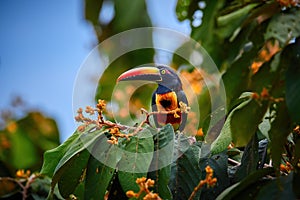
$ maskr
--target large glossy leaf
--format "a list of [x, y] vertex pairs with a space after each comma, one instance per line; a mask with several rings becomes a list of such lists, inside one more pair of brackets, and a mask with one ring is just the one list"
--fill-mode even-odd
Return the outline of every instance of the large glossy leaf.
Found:
[[218, 137], [212, 142], [211, 147], [211, 151], [212, 155], [218, 154], [227, 149], [227, 148], [231, 141], [232, 143], [232, 134], [231, 123], [232, 117], [235, 111], [242, 108], [244, 106], [248, 104], [251, 100], [251, 93], [246, 93], [248, 92], [241, 94], [240, 98], [235, 101], [234, 105], [236, 106], [229, 114], [224, 124]]
[[[199, 144], [195, 144], [187, 147], [183, 153], [177, 160], [172, 167], [172, 175], [170, 183], [170, 188], [172, 192], [173, 196], [173, 199], [177, 200], [182, 199], [188, 199], [194, 189], [198, 184], [201, 179], [202, 171], [200, 167], [199, 166], [200, 157], [201, 153], [201, 149]], [[200, 190], [196, 195], [196, 198], [199, 198], [200, 194]], [[181, 141], [185, 143], [185, 140]]]
[[202, 171], [202, 175], [201, 179], [204, 180], [206, 176], [205, 167], [210, 166], [213, 170], [213, 177], [217, 178], [217, 182], [215, 186], [211, 188], [205, 187], [202, 189], [201, 196], [200, 198], [203, 199], [214, 200], [223, 190], [229, 186], [229, 178], [227, 173], [228, 163], [228, 157], [226, 152], [222, 152], [218, 154], [214, 155], [212, 155], [209, 151], [210, 146], [206, 144], [202, 144], [201, 149], [201, 158], [199, 164], [200, 168]]
[[[59, 173], [55, 174], [52, 181], [52, 185], [55, 180], [58, 179], [58, 186], [60, 193], [64, 198], [68, 198], [70, 194], [73, 194], [78, 185], [83, 181], [82, 176], [84, 173], [90, 156], [90, 152], [88, 150], [84, 150], [76, 155], [72, 160], [70, 166], [69, 163], [67, 168], [64, 168], [63, 173]], [[58, 177], [57, 174], [62, 174]]]
[[258, 128], [258, 126], [261, 122], [267, 110], [267, 102], [262, 102], [260, 103], [253, 99], [250, 100], [250, 101], [244, 104], [241, 104], [241, 106], [233, 112], [233, 113], [230, 120], [231, 131], [233, 143], [237, 146], [243, 146], [247, 145], [250, 140], [256, 132]]
[[238, 168], [238, 169], [235, 175], [235, 181], [241, 181], [242, 179], [258, 169], [259, 154], [258, 153], [258, 141], [257, 134], [254, 134], [252, 138], [245, 148], [244, 152], [242, 157], [241, 164]]
[[117, 145], [110, 145], [104, 149], [102, 147], [108, 145], [107, 142], [100, 139], [95, 145], [91, 153], [93, 155], [89, 158], [86, 174], [85, 188], [84, 195], [85, 199], [96, 199], [103, 198], [109, 186], [114, 175], [115, 170], [117, 166], [117, 164], [120, 160], [122, 156], [122, 153]]
[[46, 176], [52, 177], [56, 167], [60, 160], [73, 142], [80, 137], [80, 132], [78, 131], [76, 131], [72, 136], [67, 139], [64, 143], [57, 147], [53, 149], [49, 150], [44, 153], [44, 162], [40, 173], [43, 174], [48, 175]]
[[66, 162], [75, 156], [80, 152], [81, 152], [86, 149], [90, 150], [93, 148], [92, 147], [99, 138], [101, 138], [106, 141], [106, 138], [104, 134], [107, 131], [104, 129], [97, 130], [92, 124], [91, 126], [87, 127], [84, 132], [80, 132], [80, 133], [79, 137], [75, 138], [77, 139], [69, 145], [67, 146], [69, 147], [62, 157], [59, 161], [55, 169], [54, 173], [56, 173]]
[[155, 187], [153, 188], [155, 192], [159, 193], [160, 197], [164, 199], [171, 199], [172, 195], [170, 190], [168, 186], [171, 174], [171, 164], [174, 158], [173, 152], [174, 154], [174, 143], [175, 135], [172, 125], [168, 124], [158, 131], [154, 136], [154, 151], [153, 158], [148, 175], [152, 180], [155, 180]]
[[267, 103], [265, 102], [260, 103], [255, 100], [248, 97], [248, 99], [233, 109], [227, 118], [219, 136], [217, 138], [211, 145], [211, 151], [213, 155], [219, 153], [223, 151], [227, 148], [231, 141], [238, 147], [242, 146], [246, 146], [255, 133], [265, 114], [267, 110]]
[[46, 151], [44, 155], [44, 162], [41, 171], [41, 173], [49, 176], [52, 177], [55, 172], [59, 170], [61, 166], [62, 166], [70, 159], [78, 153], [82, 151], [94, 142], [96, 139], [104, 134], [105, 130], [98, 130], [92, 131], [96, 128], [92, 125], [88, 127], [87, 127], [85, 131], [85, 132], [78, 131], [78, 130], [69, 138], [62, 144], [56, 148]]
[[241, 199], [239, 198], [247, 199], [253, 199], [253, 192], [257, 193], [261, 187], [259, 184], [263, 184], [265, 182], [261, 181], [263, 182], [259, 181], [265, 176], [274, 173], [274, 169], [272, 168], [264, 168], [266, 169], [259, 170], [252, 173], [244, 179], [241, 181], [229, 187], [220, 194], [216, 199], [217, 200]]
[[154, 144], [152, 136], [151, 130], [147, 129], [144, 129], [135, 136], [130, 138], [130, 141], [125, 141], [125, 145], [123, 154], [121, 159], [118, 165], [118, 176], [119, 180], [124, 192], [131, 190], [138, 192], [139, 188], [135, 181], [137, 178], [146, 177], [153, 155]]

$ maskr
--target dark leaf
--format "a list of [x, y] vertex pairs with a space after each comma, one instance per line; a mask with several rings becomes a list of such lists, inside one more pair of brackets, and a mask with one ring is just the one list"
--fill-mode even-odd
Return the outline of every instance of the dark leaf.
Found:
[[274, 120], [273, 120], [271, 124], [271, 128], [269, 132], [269, 134], [271, 142], [270, 147], [271, 145], [271, 153], [273, 165], [275, 169], [279, 170], [279, 167], [281, 162], [282, 154], [284, 150], [284, 146], [287, 141], [287, 136], [290, 134], [291, 130], [291, 126], [287, 111], [286, 104], [283, 102], [279, 102], [281, 103], [276, 104], [276, 116]]
[[[182, 199], [188, 199], [194, 189], [198, 184], [201, 179], [201, 174], [202, 170], [199, 166], [200, 157], [201, 153], [200, 145], [195, 144], [190, 146], [185, 151], [181, 152], [182, 154], [177, 160], [172, 167], [172, 176], [170, 182], [170, 188], [172, 192], [173, 196], [173, 199], [177, 200]], [[199, 198], [200, 194], [200, 190], [196, 195], [195, 199], [196, 198]], [[185, 140], [181, 141], [185, 143]], [[183, 137], [181, 140], [184, 139]]]
[[202, 153], [201, 154], [200, 164], [200, 168], [202, 171], [202, 180], [205, 179], [206, 174], [205, 171], [206, 166], [210, 166], [213, 170], [213, 177], [217, 178], [217, 182], [215, 186], [211, 188], [205, 187], [203, 189], [201, 195], [201, 199], [207, 199], [212, 200], [216, 198], [223, 190], [229, 186], [229, 177], [227, 173], [228, 163], [228, 157], [225, 151], [215, 155], [211, 155], [210, 153], [206, 154], [204, 153], [206, 150], [204, 149], [209, 149], [209, 146], [203, 144], [201, 148]]
[[[218, 200], [241, 199], [239, 198], [248, 199], [253, 199], [253, 196], [251, 196], [253, 192], [257, 193], [261, 187], [259, 184], [265, 183], [260, 181], [264, 176], [274, 173], [274, 169], [272, 168], [266, 168], [264, 169], [258, 170], [252, 173], [241, 181], [229, 187], [222, 192], [216, 199]], [[252, 192], [252, 193], [249, 192], [253, 191]]]
[[287, 176], [282, 176], [276, 179], [271, 181], [267, 184], [261, 188], [258, 194], [255, 198], [258, 199], [296, 199], [296, 197], [293, 191], [292, 186], [293, 177], [293, 173], [292, 173]]
[[286, 101], [288, 110], [290, 115], [294, 122], [299, 123], [300, 123], [300, 106], [299, 102], [300, 96], [300, 89], [299, 91], [300, 85], [300, 37], [298, 37], [295, 43], [288, 46], [287, 47], [282, 54], [283, 63], [281, 63], [287, 67], [288, 68], [286, 74]]
[[240, 181], [245, 177], [257, 170], [258, 166], [259, 157], [258, 150], [258, 139], [256, 134], [254, 134], [252, 138], [245, 148], [244, 152], [242, 157], [241, 164], [238, 169], [236, 173], [236, 182]]
[[[66, 168], [62, 167], [63, 173], [56, 173], [53, 178], [52, 185], [58, 178], [58, 187], [61, 195], [65, 198], [69, 197], [70, 194], [73, 194], [76, 188], [83, 180], [83, 176], [85, 176], [85, 172], [89, 157], [90, 157], [90, 153], [88, 150], [84, 150], [78, 154], [71, 160], [71, 164]], [[59, 177], [56, 176], [58, 175]]]
[[230, 124], [232, 133], [232, 139], [234, 144], [239, 147], [247, 145], [247, 144], [256, 132], [259, 124], [260, 124], [267, 110], [267, 102], [262, 101], [261, 103], [260, 103], [253, 99], [250, 100], [250, 101], [240, 105], [239, 108], [235, 109], [231, 117]]

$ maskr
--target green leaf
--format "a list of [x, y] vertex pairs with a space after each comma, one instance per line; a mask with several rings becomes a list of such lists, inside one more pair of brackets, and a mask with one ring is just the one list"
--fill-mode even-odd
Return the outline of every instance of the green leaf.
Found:
[[173, 155], [174, 151], [174, 144], [175, 134], [173, 128], [170, 124], [168, 124], [159, 130], [154, 136], [154, 153], [150, 168], [150, 172], [148, 173], [148, 177], [155, 181], [154, 191], [159, 194], [162, 199], [172, 199], [172, 195], [170, 190], [168, 186], [171, 174], [171, 164], [174, 159]]
[[[200, 144], [196, 144], [189, 146], [185, 151], [181, 152], [182, 154], [177, 160], [172, 167], [172, 174], [170, 182], [170, 188], [172, 192], [173, 196], [173, 199], [188, 199], [194, 189], [198, 184], [201, 179], [201, 173], [202, 171], [199, 165], [201, 150], [200, 146], [197, 146]], [[179, 144], [187, 141], [183, 138], [179, 138], [179, 141], [182, 140]], [[199, 191], [196, 195], [196, 199], [200, 196], [200, 192]]]
[[233, 114], [230, 114], [226, 120], [222, 129], [218, 137], [213, 142], [211, 145], [211, 151], [212, 155], [218, 154], [227, 149], [232, 140], [231, 134], [230, 123], [231, 115]]
[[230, 68], [226, 71], [222, 77], [225, 86], [227, 102], [227, 106], [228, 110], [232, 109], [233, 103], [242, 93], [247, 91], [248, 85], [248, 83], [250, 79], [250, 73], [249, 66], [251, 66], [251, 62], [254, 58], [256, 55], [256, 51], [253, 50], [245, 54], [239, 59], [232, 64]]
[[258, 195], [254, 198], [257, 199], [297, 199], [293, 191], [292, 185], [293, 177], [293, 173], [292, 173], [287, 176], [282, 176], [276, 179], [271, 181], [260, 189]]
[[[52, 182], [56, 182], [54, 181], [58, 179], [58, 187], [61, 195], [65, 198], [69, 197], [70, 194], [73, 194], [76, 188], [82, 181], [82, 175], [84, 172], [87, 165], [88, 160], [90, 156], [90, 154], [88, 150], [83, 150], [83, 151], [77, 154], [73, 160], [72, 158], [72, 162], [73, 163], [63, 170], [65, 172], [63, 173], [56, 173], [53, 178]], [[61, 174], [61, 176], [57, 177], [58, 174]]]
[[49, 150], [44, 153], [44, 162], [40, 173], [43, 174], [48, 175], [46, 176], [52, 177], [56, 167], [61, 159], [72, 144], [73, 143], [80, 137], [81, 132], [78, 131], [74, 132], [72, 136], [67, 139], [64, 143], [57, 147], [53, 149]]
[[258, 170], [252, 173], [241, 181], [235, 184], [234, 184], [223, 191], [216, 199], [217, 200], [224, 200], [239, 199], [243, 197], [245, 198], [248, 197], [248, 199], [253, 199], [253, 197], [250, 193], [246, 193], [247, 189], [251, 189], [252, 191], [260, 189], [259, 184], [261, 184], [260, 180], [265, 176], [274, 173], [274, 169], [272, 168], [267, 168], [259, 170]]
[[222, 128], [220, 133], [216, 139], [212, 142], [211, 147], [211, 154], [214, 155], [222, 152], [227, 149], [228, 146], [232, 141], [231, 121], [232, 116], [235, 111], [235, 110], [239, 109], [249, 102], [251, 97], [251, 94], [253, 93], [245, 92], [235, 101], [234, 106], [236, 106], [229, 114]]
[[118, 165], [118, 177], [121, 185], [124, 192], [131, 190], [138, 192], [139, 188], [135, 182], [137, 178], [146, 177], [153, 155], [154, 144], [151, 131], [148, 129], [144, 129], [135, 136], [130, 138], [130, 141], [126, 141], [122, 157]]
[[[55, 171], [56, 171], [69, 159], [85, 148], [83, 144], [84, 140], [85, 141], [83, 136], [87, 135], [88, 132], [94, 128], [94, 126], [91, 126], [87, 127], [85, 132], [83, 132], [76, 130], [71, 137], [68, 138], [64, 143], [57, 147], [53, 149], [49, 150], [44, 153], [44, 162], [41, 170], [41, 174], [44, 174], [48, 176], [52, 177]], [[102, 135], [98, 132], [102, 132], [100, 131], [94, 131], [93, 133], [89, 134], [88, 135], [88, 139], [92, 140], [87, 143], [90, 143], [94, 141], [95, 137]], [[68, 152], [68, 155], [65, 154]]]
[[61, 158], [58, 163], [55, 169], [54, 173], [56, 173], [63, 165], [80, 152], [86, 149], [91, 150], [96, 141], [100, 138], [101, 138], [106, 141], [106, 138], [104, 134], [106, 131], [105, 129], [97, 130], [93, 124], [92, 126], [86, 127], [85, 131], [83, 132], [79, 132], [79, 134], [74, 141], [67, 146], [67, 150]]
[[286, 102], [289, 113], [293, 121], [299, 124], [300, 122], [300, 106], [299, 102], [300, 96], [300, 89], [299, 91], [300, 85], [300, 38], [299, 36], [294, 44], [289, 45], [284, 51], [282, 54], [283, 64], [284, 66], [285, 64], [288, 68], [286, 74]]
[[280, 162], [281, 164], [281, 159], [284, 148], [284, 146], [287, 140], [287, 136], [290, 134], [291, 130], [291, 126], [287, 111], [286, 104], [283, 102], [281, 102], [276, 104], [276, 116], [274, 120], [273, 120], [271, 124], [271, 128], [269, 134], [271, 141], [271, 152], [273, 165], [275, 169], [279, 170]]
[[[47, 196], [49, 192], [51, 189], [51, 178], [50, 178], [46, 176], [41, 176], [37, 178], [30, 184], [30, 194], [34, 200], [38, 199], [47, 199]], [[52, 199], [64, 199], [60, 194], [57, 188], [53, 193]]]
[[85, 190], [84, 195], [85, 199], [96, 199], [103, 198], [111, 183], [112, 178], [114, 177], [114, 173], [118, 163], [122, 157], [122, 150], [119, 146], [115, 145], [111, 145], [107, 143], [107, 141], [100, 138], [94, 146], [93, 151], [92, 149], [90, 160], [89, 158], [86, 174]]
[[275, 38], [280, 41], [280, 46], [282, 47], [286, 45], [290, 39], [300, 36], [300, 27], [295, 24], [300, 24], [300, 10], [296, 8], [292, 9], [291, 9], [287, 12], [283, 13], [279, 13], [271, 19], [270, 23], [268, 24], [267, 31], [264, 36], [265, 40], [272, 39], [270, 38]]
[[250, 97], [251, 93], [244, 93], [239, 97], [241, 103], [232, 110], [229, 114], [222, 129], [220, 134], [216, 139], [211, 145], [211, 150], [212, 156], [226, 150], [232, 140], [236, 147], [248, 145], [247, 144], [255, 133], [264, 116], [267, 109], [267, 105], [266, 102], [259, 103], [255, 100]]
[[257, 6], [257, 3], [251, 3], [253, 4], [249, 4], [239, 9], [233, 11], [225, 15], [219, 16], [217, 19], [218, 30], [218, 35], [223, 38], [226, 38], [232, 35], [234, 31], [240, 27], [242, 23], [246, 18], [249, 14], [251, 10]]
[[248, 102], [246, 102], [242, 104], [235, 109], [230, 119], [230, 125], [233, 143], [238, 147], [247, 145], [250, 140], [252, 137], [256, 132], [258, 128], [258, 126], [261, 122], [267, 110], [267, 102], [263, 102], [263, 101], [260, 103], [253, 99], [252, 99]]
[[254, 134], [252, 138], [245, 148], [244, 152], [242, 157], [241, 164], [238, 168], [238, 169], [235, 175], [235, 181], [241, 181], [242, 179], [258, 169], [259, 154], [258, 153], [258, 139], [256, 134]]
[[25, 169], [30, 167], [37, 162], [38, 158], [37, 150], [32, 142], [29, 138], [26, 132], [24, 132], [21, 128], [17, 128], [16, 132], [9, 134], [11, 144], [10, 145], [14, 148], [11, 148], [11, 158], [10, 163], [16, 168], [21, 169]]
[[205, 167], [210, 166], [213, 170], [213, 177], [217, 178], [217, 182], [215, 186], [211, 188], [205, 187], [202, 190], [200, 199], [204, 199], [213, 200], [225, 189], [229, 186], [229, 179], [227, 171], [228, 169], [228, 157], [226, 152], [224, 151], [220, 153], [215, 155], [211, 155], [209, 151], [209, 145], [203, 144], [201, 147], [201, 158], [199, 164], [200, 168], [202, 171], [202, 178], [200, 179], [204, 180], [206, 176]]

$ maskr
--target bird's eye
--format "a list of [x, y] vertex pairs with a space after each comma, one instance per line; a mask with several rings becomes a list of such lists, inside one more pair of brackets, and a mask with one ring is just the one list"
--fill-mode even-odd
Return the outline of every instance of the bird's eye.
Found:
[[165, 74], [166, 72], [167, 71], [163, 69], [162, 71], [161, 69], [161, 74]]

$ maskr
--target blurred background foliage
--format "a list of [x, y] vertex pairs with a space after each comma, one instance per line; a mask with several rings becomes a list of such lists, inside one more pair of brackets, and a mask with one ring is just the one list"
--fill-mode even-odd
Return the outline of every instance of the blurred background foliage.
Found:
[[[180, 70], [181, 74], [190, 82], [195, 93], [199, 96], [198, 101], [203, 117], [193, 130], [194, 134], [199, 133], [197, 143], [179, 159], [180, 169], [187, 174], [178, 174], [182, 182], [187, 183], [187, 187], [170, 185], [174, 199], [183, 199], [190, 193], [205, 173], [193, 174], [191, 169], [201, 170], [208, 164], [213, 168], [219, 181], [215, 188], [205, 188], [196, 196], [208, 199], [231, 199], [238, 198], [247, 199], [254, 198], [263, 199], [277, 196], [280, 199], [294, 199], [299, 198], [300, 177], [299, 173], [300, 167], [300, 106], [299, 102], [300, 96], [300, 25], [300, 3], [296, 0], [269, 0], [265, 1], [257, 0], [238, 1], [178, 0], [175, 12], [179, 20], [189, 20], [192, 29], [191, 37], [200, 43], [210, 55], [222, 74], [222, 78], [226, 91], [226, 120], [224, 124], [215, 123], [213, 127], [206, 127], [215, 111], [210, 109], [210, 95], [208, 91], [208, 86], [203, 83], [202, 78], [205, 74], [195, 70], [184, 60], [174, 55], [172, 62], [166, 64]], [[54, 121], [45, 117], [41, 113], [33, 112], [28, 112], [27, 116], [21, 119], [14, 119], [6, 120], [6, 124], [1, 132], [1, 176], [12, 176], [17, 169], [23, 168], [35, 170], [39, 169], [41, 162], [41, 156], [44, 151], [57, 145], [58, 141], [57, 127]], [[92, 25], [99, 42], [128, 29], [152, 26], [147, 12], [145, 0], [85, 0], [85, 17]], [[108, 67], [99, 81], [95, 100], [104, 99], [110, 101], [116, 78], [125, 70], [147, 63], [153, 63], [155, 53], [154, 49], [143, 49], [128, 53], [118, 58]], [[136, 111], [143, 107], [149, 108], [150, 94], [145, 95], [145, 90], [153, 89], [153, 86], [145, 86], [135, 92], [131, 100], [134, 106], [130, 113], [135, 115]], [[99, 20], [103, 4], [112, 4], [114, 8], [114, 14], [110, 20]], [[81, 183], [74, 185], [71, 192], [62, 189], [62, 193], [66, 196], [78, 192], [79, 197], [83, 191]], [[211, 131], [216, 132], [216, 138], [211, 145], [199, 145]], [[130, 87], [116, 92], [118, 99], [132, 91]], [[176, 175], [172, 174], [163, 181], [175, 176], [180, 172], [175, 171]], [[197, 159], [196, 164], [189, 161]], [[78, 172], [81, 168], [72, 169]], [[62, 188], [69, 183], [61, 184]]]
[[37, 171], [41, 168], [43, 161], [43, 153], [47, 150], [51, 149], [59, 145], [59, 134], [57, 125], [54, 119], [46, 117], [43, 113], [33, 109], [27, 108], [27, 107], [20, 97], [16, 97], [12, 102], [12, 107], [2, 111], [0, 138], [0, 157], [1, 165], [0, 176], [13, 176], [18, 169], [29, 169], [33, 171]]

